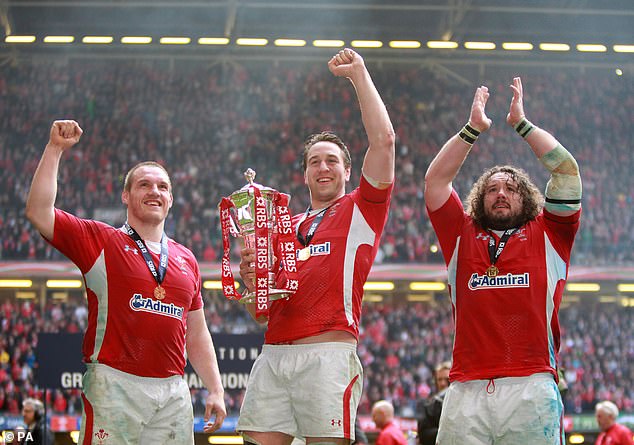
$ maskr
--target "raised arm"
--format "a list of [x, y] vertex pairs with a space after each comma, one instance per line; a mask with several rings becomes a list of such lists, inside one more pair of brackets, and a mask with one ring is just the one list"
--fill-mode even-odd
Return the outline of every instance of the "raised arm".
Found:
[[57, 191], [57, 178], [60, 160], [63, 152], [77, 143], [82, 135], [82, 130], [76, 121], [69, 120], [60, 120], [53, 123], [50, 132], [50, 137], [33, 178], [26, 205], [26, 216], [39, 232], [48, 239], [52, 239], [54, 231], [54, 207]]
[[507, 118], [507, 123], [512, 126], [526, 141], [542, 164], [551, 172], [551, 176], [547, 184], [545, 192], [546, 201], [545, 207], [549, 212], [562, 216], [572, 215], [579, 210], [581, 205], [582, 186], [578, 164], [574, 158], [559, 142], [555, 137], [548, 132], [536, 126], [526, 119], [523, 104], [523, 89], [520, 77], [516, 77], [510, 86], [513, 91], [513, 96]]
[[362, 169], [363, 174], [380, 188], [387, 188], [394, 180], [395, 133], [386, 108], [374, 84], [361, 56], [353, 50], [346, 48], [333, 57], [328, 63], [329, 70], [336, 76], [349, 78], [354, 85], [360, 106], [362, 118], [369, 142]]
[[446, 142], [430, 164], [425, 176], [425, 189], [424, 194], [426, 205], [431, 212], [440, 208], [450, 198], [452, 191], [452, 182], [458, 173], [468, 154], [473, 144], [481, 132], [488, 130], [491, 125], [491, 120], [486, 116], [485, 107], [489, 96], [488, 87], [482, 86], [476, 90], [472, 105], [468, 124]]
[[[205, 423], [204, 430], [207, 434], [213, 432], [220, 428], [226, 416], [226, 410], [224, 400], [224, 390], [222, 386], [217, 360], [212, 339], [205, 321], [203, 309], [188, 312], [187, 322], [186, 345], [188, 358], [198, 375], [202, 380], [209, 393], [207, 397], [204, 419]], [[213, 415], [213, 421], [210, 420]]]

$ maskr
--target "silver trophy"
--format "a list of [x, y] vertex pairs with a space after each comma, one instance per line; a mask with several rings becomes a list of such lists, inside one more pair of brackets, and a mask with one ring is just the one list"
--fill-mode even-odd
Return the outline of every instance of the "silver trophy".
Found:
[[[289, 297], [296, 289], [296, 280], [290, 280], [285, 289], [276, 288], [275, 274], [272, 270], [274, 263], [274, 249], [275, 243], [279, 243], [278, 253], [286, 263], [286, 268], [296, 269], [295, 258], [295, 249], [292, 242], [291, 216], [288, 210], [288, 202], [291, 197], [272, 188], [263, 186], [254, 182], [256, 172], [249, 167], [244, 174], [248, 183], [239, 190], [234, 192], [220, 203], [221, 211], [223, 238], [228, 241], [227, 231], [232, 235], [242, 238], [245, 247], [255, 249], [257, 266], [262, 270], [266, 261], [267, 281], [267, 289], [262, 290], [262, 285], [257, 286], [256, 292], [247, 291], [241, 298], [236, 298], [237, 290], [227, 288], [229, 281], [225, 279], [225, 273], [231, 274], [228, 262], [227, 242], [225, 241], [225, 254], [223, 260], [223, 289], [226, 297], [230, 299], [238, 299], [244, 303], [262, 303], [265, 292], [268, 301]], [[260, 247], [267, 247], [263, 251]]]

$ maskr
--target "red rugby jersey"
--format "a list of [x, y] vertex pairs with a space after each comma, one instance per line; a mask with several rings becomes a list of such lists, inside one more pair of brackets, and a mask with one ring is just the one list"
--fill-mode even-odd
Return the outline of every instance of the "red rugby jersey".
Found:
[[[49, 242], [78, 266], [84, 278], [88, 302], [88, 324], [83, 343], [83, 356], [86, 363], [101, 363], [131, 374], [147, 377], [167, 377], [173, 375], [183, 375], [185, 364], [185, 340], [187, 315], [189, 311], [201, 309], [203, 305], [200, 289], [201, 282], [198, 264], [190, 250], [168, 238], [168, 267], [162, 286], [166, 291], [166, 296], [161, 302], [154, 298], [155, 281], [134, 241], [124, 232], [101, 222], [78, 218], [56, 208], [54, 236]], [[155, 265], [159, 262], [158, 255], [151, 253]]]
[[[348, 331], [358, 338], [363, 288], [377, 252], [381, 235], [387, 219], [392, 187], [380, 190], [373, 187], [362, 175], [359, 187], [334, 203], [325, 213], [310, 243], [311, 255], [306, 261], [298, 260], [299, 289], [291, 298], [271, 302], [268, 327], [265, 337], [266, 343], [286, 342], [335, 330]], [[302, 221], [299, 231], [305, 235], [314, 219], [314, 215]], [[304, 218], [302, 213], [293, 218], [293, 228]], [[282, 271], [278, 276], [278, 284], [285, 283]], [[305, 247], [295, 240], [296, 250]]]
[[[551, 372], [555, 377], [560, 341], [558, 311], [568, 273], [571, 249], [579, 224], [580, 211], [569, 217], [560, 217], [544, 211], [511, 236], [496, 264], [500, 272], [496, 278], [487, 278], [486, 270], [490, 265], [488, 246], [489, 233], [475, 225], [471, 217], [465, 211], [455, 189], [450, 198], [440, 209], [428, 213], [437, 235], [448, 270], [448, 285], [453, 308], [455, 335], [453, 351], [453, 364], [449, 379], [456, 381], [530, 375], [539, 372]], [[500, 239], [495, 235], [497, 244]]]

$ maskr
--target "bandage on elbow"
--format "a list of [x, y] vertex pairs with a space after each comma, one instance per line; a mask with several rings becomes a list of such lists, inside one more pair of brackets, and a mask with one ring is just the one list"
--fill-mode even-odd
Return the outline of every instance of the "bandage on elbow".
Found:
[[547, 184], [545, 194], [545, 207], [550, 211], [574, 211], [579, 210], [581, 206], [582, 186], [578, 165], [574, 158], [562, 145], [558, 144], [555, 148], [540, 158], [540, 162], [551, 172], [551, 177]]

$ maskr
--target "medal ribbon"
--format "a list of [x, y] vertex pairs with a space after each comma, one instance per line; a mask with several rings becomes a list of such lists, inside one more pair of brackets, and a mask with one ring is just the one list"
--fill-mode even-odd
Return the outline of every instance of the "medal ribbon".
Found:
[[127, 221], [122, 225], [125, 231], [135, 243], [138, 247], [149, 269], [158, 285], [159, 287], [161, 285], [165, 277], [168, 265], [168, 243], [167, 238], [163, 232], [161, 239], [161, 246], [158, 270], [157, 270], [150, 253], [145, 243], [136, 230], [129, 225]]
[[491, 266], [494, 266], [500, 256], [506, 245], [509, 239], [518, 229], [517, 228], [513, 228], [507, 230], [503, 233], [497, 246], [494, 235], [491, 231], [488, 231], [489, 235], [488, 248], [489, 257], [490, 257]]
[[305, 247], [309, 244], [317, 230], [326, 212], [330, 207], [330, 206], [321, 210], [315, 217], [305, 237], [301, 234], [299, 229], [301, 224], [308, 218], [311, 209], [312, 208], [308, 207], [303, 217], [296, 227], [296, 234], [297, 238], [301, 244]]

